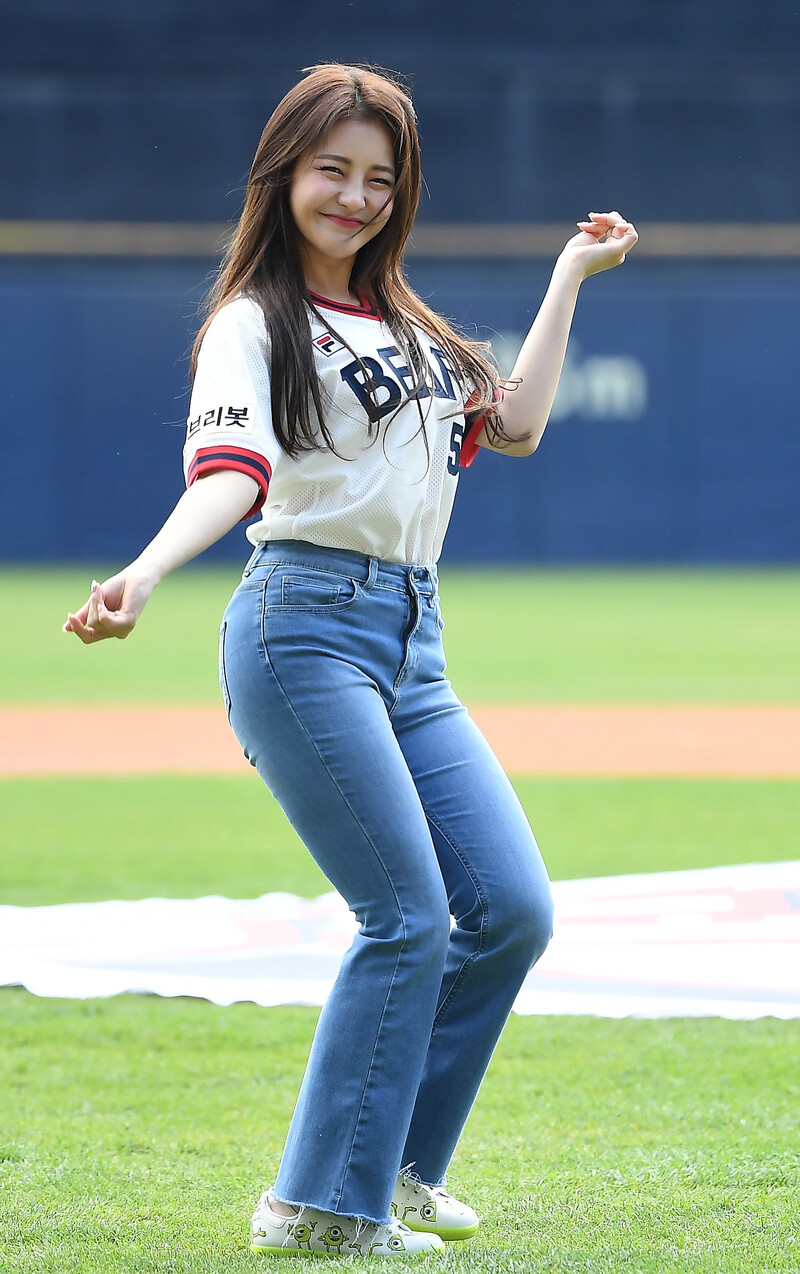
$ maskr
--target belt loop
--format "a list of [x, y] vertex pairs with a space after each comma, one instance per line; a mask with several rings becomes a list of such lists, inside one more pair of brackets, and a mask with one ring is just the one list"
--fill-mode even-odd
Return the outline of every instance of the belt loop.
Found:
[[377, 576], [378, 568], [378, 559], [371, 556], [367, 559], [369, 564], [367, 578], [363, 585], [364, 592], [370, 592], [374, 585]]
[[259, 543], [254, 549], [244, 568], [242, 575], [243, 580], [248, 578], [255, 567], [257, 559], [261, 553], [264, 547], [263, 543]]

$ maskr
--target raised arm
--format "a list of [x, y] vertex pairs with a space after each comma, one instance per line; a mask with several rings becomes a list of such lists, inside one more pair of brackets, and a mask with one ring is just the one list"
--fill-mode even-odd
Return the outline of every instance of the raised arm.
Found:
[[506, 455], [521, 456], [532, 454], [542, 437], [550, 414], [563, 364], [579, 289], [583, 280], [591, 275], [621, 264], [638, 239], [635, 228], [617, 212], [602, 214], [589, 213], [590, 221], [578, 223], [581, 232], [569, 240], [557, 260], [546, 295], [523, 344], [509, 379], [511, 386], [504, 397], [500, 413], [507, 436], [523, 438], [528, 433], [530, 438], [506, 446], [496, 445], [488, 439], [485, 429], [477, 436], [476, 443]]
[[130, 565], [101, 584], [93, 583], [90, 598], [76, 614], [69, 614], [62, 631], [75, 633], [84, 643], [89, 644], [111, 637], [124, 638], [131, 632], [156, 585], [171, 571], [195, 557], [218, 540], [244, 518], [252, 507], [258, 490], [256, 480], [230, 468], [199, 476], [183, 495], [157, 535]]

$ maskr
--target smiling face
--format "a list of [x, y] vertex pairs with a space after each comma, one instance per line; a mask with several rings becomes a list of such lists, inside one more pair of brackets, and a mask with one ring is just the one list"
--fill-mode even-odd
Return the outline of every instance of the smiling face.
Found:
[[378, 234], [392, 214], [395, 167], [391, 137], [385, 128], [373, 120], [353, 117], [337, 124], [297, 162], [290, 186], [290, 207], [298, 231], [302, 256], [307, 266], [342, 266], [353, 261], [358, 250]]

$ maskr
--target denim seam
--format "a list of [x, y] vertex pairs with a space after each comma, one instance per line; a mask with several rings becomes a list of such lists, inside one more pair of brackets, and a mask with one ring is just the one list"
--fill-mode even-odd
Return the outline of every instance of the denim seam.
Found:
[[400, 961], [407, 948], [408, 934], [402, 907], [392, 880], [372, 839], [367, 833], [321, 754], [315, 741], [299, 717], [286, 691], [270, 658], [263, 635], [263, 624], [262, 620], [262, 641], [267, 659], [267, 666], [274, 676], [276, 684], [289, 710], [318, 757], [329, 779], [371, 848], [382, 869], [394, 897], [403, 931], [402, 943], [396, 958], [390, 982], [387, 988], [382, 1011], [358, 1109], [348, 1155], [338, 1193], [338, 1201], [340, 1201], [345, 1177], [350, 1164], [372, 1075], [378, 1036], [383, 1023], [390, 995], [394, 985]]
[[[345, 1179], [359, 1135], [362, 1116], [368, 1093], [370, 1089], [377, 1045], [377, 1040], [384, 1022], [390, 996], [393, 988], [401, 958], [406, 949], [407, 941], [407, 933], [405, 923], [403, 919], [403, 941], [397, 955], [392, 973], [391, 979], [385, 996], [384, 1003], [376, 1034], [376, 1038], [366, 1076], [347, 1159], [344, 1169], [337, 1199], [341, 1202], [341, 1195]], [[402, 919], [402, 909], [400, 913]]]
[[[270, 557], [262, 566], [292, 566], [322, 573], [343, 576], [349, 579], [355, 579], [352, 573], [344, 566], [340, 568], [318, 565], [316, 561], [312, 562], [307, 560], [291, 558], [287, 559]], [[373, 587], [402, 593], [406, 591], [404, 583], [395, 586], [391, 584], [381, 584], [376, 582]], [[249, 573], [256, 569], [262, 569], [257, 566], [250, 567], [249, 561], [245, 570]], [[408, 566], [400, 569], [412, 570], [417, 568]], [[358, 580], [363, 585], [367, 582]]]
[[220, 629], [219, 644], [219, 679], [228, 723], [231, 724], [232, 703], [228, 683], [226, 660], [226, 645], [227, 621], [223, 619]]
[[[408, 668], [411, 651], [411, 644], [422, 623], [422, 608], [420, 604], [420, 595], [417, 589], [413, 589], [409, 595], [415, 599], [417, 613], [412, 627], [404, 636], [404, 658], [392, 685], [392, 700], [391, 705], [388, 709], [388, 715], [390, 722], [399, 702], [401, 686], [408, 673], [414, 670]], [[415, 661], [413, 668], [417, 668], [418, 661]]]
[[[285, 567], [295, 567], [333, 576], [340, 579], [346, 579], [356, 584], [363, 590], [366, 584], [366, 580], [361, 580], [345, 571], [338, 571], [302, 562], [283, 560], [270, 560], [270, 565]], [[402, 595], [406, 593], [406, 587], [396, 585], [376, 583], [372, 586], [374, 590], [394, 592]], [[435, 597], [435, 593], [420, 590], [420, 596]]]
[[347, 579], [353, 582], [358, 582], [354, 576], [345, 570], [338, 570], [327, 567], [319, 566], [314, 563], [300, 561], [277, 559], [269, 559], [269, 564], [273, 566], [289, 566], [296, 567], [300, 569]]
[[477, 950], [468, 955], [462, 963], [444, 1000], [437, 1010], [431, 1032], [431, 1037], [435, 1033], [437, 1022], [447, 1006], [455, 999], [460, 990], [460, 986], [469, 967], [485, 950], [488, 931], [488, 908], [485, 895], [467, 859], [452, 839], [427, 810], [423, 802], [423, 810], [428, 821], [444, 839], [466, 872], [474, 887], [481, 909], [480, 937]]

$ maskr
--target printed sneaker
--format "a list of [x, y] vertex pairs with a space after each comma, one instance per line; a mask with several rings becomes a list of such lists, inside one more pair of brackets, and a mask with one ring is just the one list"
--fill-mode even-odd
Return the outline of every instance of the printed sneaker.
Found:
[[424, 1184], [414, 1174], [402, 1173], [398, 1176], [390, 1213], [414, 1232], [432, 1234], [448, 1241], [457, 1241], [472, 1237], [479, 1229], [480, 1219], [472, 1208], [451, 1196], [443, 1187], [432, 1187]]
[[251, 1225], [251, 1251], [278, 1256], [338, 1256], [409, 1257], [422, 1256], [445, 1249], [445, 1244], [436, 1233], [415, 1233], [407, 1226], [394, 1219], [385, 1224], [358, 1223], [356, 1219], [307, 1207], [302, 1209], [296, 1217], [284, 1217], [271, 1210], [268, 1192], [264, 1192], [256, 1208]]

